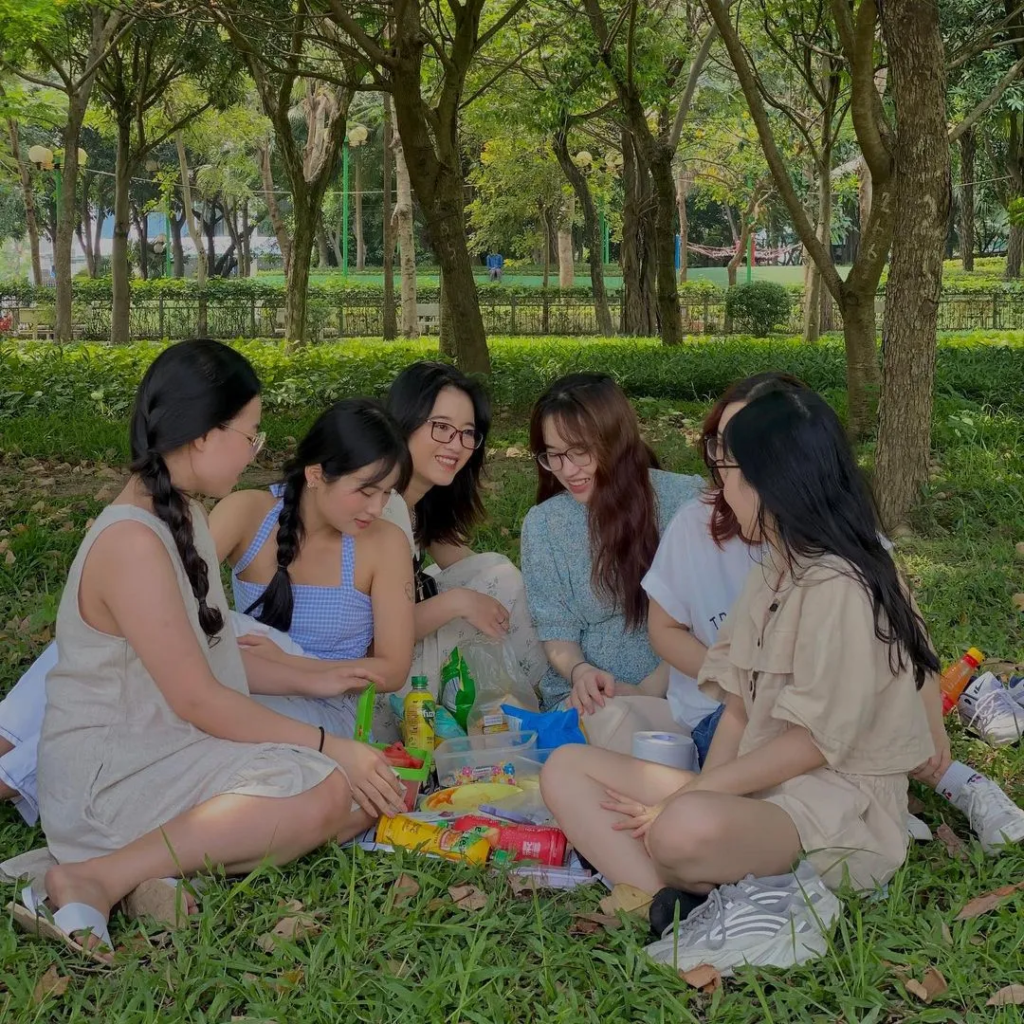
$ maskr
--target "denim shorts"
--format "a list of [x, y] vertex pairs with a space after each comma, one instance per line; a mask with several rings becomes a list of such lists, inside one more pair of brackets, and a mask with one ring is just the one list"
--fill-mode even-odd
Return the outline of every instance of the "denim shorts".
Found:
[[724, 703], [700, 721], [692, 730], [691, 736], [697, 751], [699, 762], [702, 768], [717, 727], [724, 710]]

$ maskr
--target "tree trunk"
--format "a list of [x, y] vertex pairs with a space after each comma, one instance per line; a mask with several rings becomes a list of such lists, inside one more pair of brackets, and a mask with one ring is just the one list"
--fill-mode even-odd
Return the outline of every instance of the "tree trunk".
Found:
[[676, 190], [672, 170], [672, 153], [669, 147], [653, 139], [650, 144], [649, 162], [656, 204], [656, 212], [654, 218], [654, 240], [656, 253], [657, 303], [662, 343], [669, 346], [681, 343], [683, 335], [675, 267], [675, 237], [674, 222], [676, 210]]
[[648, 336], [657, 335], [656, 301], [653, 288], [652, 257], [653, 244], [650, 236], [649, 223], [654, 207], [650, 191], [649, 177], [639, 168], [630, 134], [623, 131], [622, 140], [624, 197], [622, 239], [620, 247], [620, 261], [623, 279], [623, 297], [621, 311], [621, 331], [626, 335]]
[[197, 258], [197, 289], [199, 293], [196, 333], [201, 337], [206, 335], [208, 331], [207, 300], [205, 294], [207, 279], [207, 259], [202, 237], [195, 215], [186, 153], [181, 132], [177, 132], [175, 138], [183, 196], [183, 207], [185, 219], [189, 234], [194, 244]]
[[959, 140], [960, 152], [961, 185], [959, 215], [959, 230], [962, 267], [964, 271], [970, 272], [974, 270], [975, 234], [975, 192], [974, 188], [975, 170], [976, 140], [975, 129], [971, 127], [964, 131]]
[[454, 326], [451, 314], [451, 303], [446, 289], [443, 271], [439, 279], [439, 290], [438, 347], [441, 354], [453, 359], [457, 358], [458, 353], [454, 333]]
[[395, 173], [397, 184], [397, 198], [393, 215], [399, 246], [401, 274], [401, 333], [404, 338], [414, 338], [419, 336], [417, 301], [415, 246], [411, 184], [401, 140], [397, 135], [394, 141]]
[[572, 187], [583, 213], [584, 229], [589, 249], [589, 264], [596, 323], [599, 335], [610, 337], [614, 332], [604, 278], [603, 251], [603, 241], [600, 221], [586, 177], [580, 168], [573, 162], [569, 153], [566, 131], [558, 131], [555, 136], [553, 148], [561, 168]]
[[394, 340], [398, 334], [393, 275], [395, 243], [395, 235], [392, 222], [392, 180], [394, 133], [391, 103], [390, 97], [386, 92], [383, 96], [384, 117], [382, 185], [383, 271], [383, 335], [385, 340]]
[[293, 230], [286, 293], [285, 318], [285, 336], [291, 348], [305, 344], [307, 332], [306, 322], [310, 266], [318, 220], [319, 202], [312, 204], [307, 194], [293, 189]]
[[257, 146], [260, 166], [261, 179], [263, 186], [268, 215], [272, 225], [279, 247], [282, 259], [284, 272], [287, 278], [290, 266], [291, 245], [288, 229], [280, 210], [274, 190], [274, 184], [271, 164], [270, 145], [269, 141]]
[[180, 218], [172, 214], [170, 218], [170, 227], [172, 251], [172, 277], [179, 279], [184, 277], [185, 269], [185, 260], [182, 242], [182, 229], [184, 225], [184, 217]]
[[[132, 221], [135, 227], [137, 236], [139, 240], [140, 255], [139, 264], [139, 276], [144, 280], [148, 280], [148, 251], [149, 247], [147, 218], [138, 208], [135, 204], [131, 204], [131, 211]], [[132, 276], [131, 260], [129, 258], [128, 265], [129, 282]]]
[[[804, 298], [803, 323], [803, 338], [806, 343], [815, 343], [820, 339], [821, 325], [821, 275], [811, 260], [807, 277]], [[827, 247], [831, 244], [831, 153], [825, 148], [821, 164], [817, 169], [818, 203], [815, 230], [816, 237]]]
[[363, 223], [362, 161], [359, 148], [354, 155], [354, 229], [356, 248], [356, 270], [361, 271], [365, 270], [366, 250]]
[[8, 118], [7, 123], [12, 152], [17, 162], [26, 226], [26, 231], [29, 242], [33, 284], [37, 287], [41, 287], [43, 283], [40, 255], [38, 226], [35, 208], [35, 201], [30, 170], [28, 165], [21, 152], [18, 121], [14, 118]]
[[689, 173], [680, 166], [676, 177], [677, 206], [679, 225], [679, 249], [680, 255], [678, 277], [679, 283], [685, 283], [688, 278], [688, 218], [686, 202], [691, 180]]
[[1016, 224], [1011, 224], [1008, 237], [1006, 265], [1004, 277], [1008, 280], [1021, 278], [1022, 263], [1024, 263], [1024, 226]]
[[329, 247], [327, 235], [321, 219], [316, 232], [316, 238], [318, 254], [318, 265], [320, 269], [325, 270], [329, 267]]
[[[112, 300], [110, 341], [112, 345], [128, 344], [129, 339], [130, 317], [130, 270], [128, 256], [128, 238], [130, 227], [130, 195], [132, 168], [131, 155], [131, 122], [128, 117], [119, 117], [116, 127], [117, 137], [115, 168], [115, 190], [112, 245], [111, 254]], [[141, 248], [143, 241], [140, 237], [140, 259], [145, 262], [146, 254]]]
[[574, 257], [572, 239], [572, 225], [575, 204], [573, 195], [564, 199], [557, 233], [558, 243], [559, 289], [573, 288], [574, 284]]
[[70, 343], [73, 337], [72, 245], [77, 217], [78, 152], [82, 127], [86, 112], [93, 79], [90, 79], [89, 86], [80, 89], [69, 97], [67, 119], [62, 135], [63, 151], [63, 164], [61, 172], [62, 194], [57, 210], [56, 235], [54, 250], [54, 264], [56, 277], [54, 341], [60, 344]]
[[239, 261], [239, 277], [247, 278], [251, 276], [251, 230], [249, 219], [249, 199], [244, 199], [242, 203]]
[[937, 7], [928, 0], [887, 0], [881, 11], [881, 22], [889, 56], [896, 124], [895, 177], [895, 220], [883, 335], [883, 369], [874, 486], [883, 528], [891, 529], [902, 521], [928, 478], [937, 323], [947, 222], [951, 199], [950, 153], [947, 142], [945, 57]]
[[735, 287], [737, 283], [738, 269], [746, 252], [749, 236], [749, 225], [747, 217], [741, 214], [739, 228], [739, 233], [736, 243], [736, 248], [727, 265], [727, 284], [729, 288]]

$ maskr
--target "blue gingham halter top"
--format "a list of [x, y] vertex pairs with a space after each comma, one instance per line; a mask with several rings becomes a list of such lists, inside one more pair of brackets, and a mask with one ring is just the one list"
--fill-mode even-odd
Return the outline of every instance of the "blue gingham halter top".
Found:
[[[349, 660], [365, 657], [374, 637], [371, 599], [354, 585], [355, 543], [353, 536], [343, 534], [340, 586], [323, 586], [292, 583], [293, 603], [292, 623], [288, 633], [307, 655], [329, 660]], [[251, 544], [232, 570], [232, 583], [236, 610], [243, 612], [265, 593], [266, 585], [246, 581], [239, 578], [271, 534], [275, 532], [284, 501], [278, 500], [263, 521]], [[282, 485], [273, 485], [270, 490], [276, 497], [282, 493]]]

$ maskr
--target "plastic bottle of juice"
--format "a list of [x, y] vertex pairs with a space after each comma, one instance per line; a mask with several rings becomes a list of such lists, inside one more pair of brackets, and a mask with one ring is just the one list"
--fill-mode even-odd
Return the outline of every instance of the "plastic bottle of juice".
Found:
[[381, 817], [376, 832], [376, 842], [437, 855], [445, 859], [466, 861], [480, 866], [485, 863], [491, 851], [491, 844], [477, 831], [461, 831], [416, 820], [403, 815], [397, 815], [392, 818]]
[[505, 823], [479, 815], [466, 815], [458, 818], [451, 827], [460, 831], [479, 830], [493, 848], [510, 852], [514, 860], [533, 860], [542, 865], [560, 866], [564, 863], [567, 843], [565, 835], [561, 828]]
[[434, 721], [435, 717], [435, 704], [428, 687], [428, 680], [426, 676], [415, 676], [412, 680], [412, 689], [405, 697], [403, 707], [403, 728], [406, 747], [427, 751], [433, 750], [435, 745]]
[[961, 659], [947, 668], [940, 678], [940, 686], [942, 693], [943, 714], [947, 714], [955, 708], [959, 697], [970, 681], [971, 677], [984, 660], [985, 656], [979, 649], [971, 647]]

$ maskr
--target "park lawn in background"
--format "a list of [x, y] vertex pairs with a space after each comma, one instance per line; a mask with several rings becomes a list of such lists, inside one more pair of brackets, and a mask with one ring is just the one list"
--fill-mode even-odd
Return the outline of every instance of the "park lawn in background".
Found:
[[[214, 882], [202, 892], [202, 914], [186, 928], [160, 937], [153, 927], [113, 918], [113, 936], [127, 950], [113, 973], [97, 973], [54, 944], [30, 941], [0, 924], [0, 1019], [50, 1021], [301, 1021], [657, 1021], [774, 1022], [1020, 1021], [1019, 1007], [985, 1007], [993, 992], [1024, 979], [1024, 892], [979, 918], [957, 923], [957, 912], [968, 900], [991, 889], [1024, 880], [1024, 851], [985, 858], [959, 815], [934, 795], [912, 787], [933, 830], [945, 822], [967, 843], [961, 860], [940, 841], [916, 845], [882, 902], [848, 901], [829, 957], [791, 971], [747, 970], [715, 994], [702, 994], [643, 958], [647, 924], [627, 918], [616, 931], [572, 936], [573, 912], [596, 910], [599, 890], [515, 895], [505, 879], [404, 854], [395, 858], [325, 848], [286, 868], [261, 870], [244, 880]], [[1019, 345], [986, 346], [977, 339], [953, 341], [941, 352], [931, 483], [909, 533], [896, 546], [944, 662], [974, 643], [993, 656], [1024, 660], [1024, 630], [1016, 595], [1023, 590], [1024, 536], [1024, 408], [1007, 381], [1024, 361]], [[50, 391], [14, 417], [0, 418], [0, 558], [0, 694], [49, 640], [64, 578], [87, 523], [119, 489], [127, 455], [124, 410]], [[539, 366], [526, 360], [527, 345], [495, 345], [495, 362], [515, 378], [495, 382], [498, 393], [518, 399], [500, 408], [491, 437], [486, 499], [490, 517], [475, 546], [518, 557], [518, 529], [533, 499], [536, 471], [526, 449], [526, 419], [519, 400], [539, 379], [590, 347], [568, 342], [544, 342]], [[669, 470], [700, 472], [694, 440], [709, 402], [692, 400], [694, 381], [664, 380], [657, 398], [642, 396], [657, 352], [631, 342], [598, 348], [627, 379], [648, 438]], [[259, 362], [293, 383], [291, 404], [281, 383], [265, 419], [269, 447], [244, 482], [265, 484], [321, 407], [309, 394], [318, 386], [289, 371], [277, 346], [267, 345]], [[993, 750], [954, 729], [954, 753], [1002, 782], [1018, 802], [1024, 802], [1024, 749]], [[321, 916], [317, 932], [265, 953], [257, 939], [275, 926], [288, 899]], [[755, 358], [756, 349], [705, 346], [686, 356], [686, 367], [703, 362], [707, 382]], [[41, 843], [41, 834], [0, 808], [0, 858]], [[366, 344], [349, 376], [366, 382], [394, 357], [420, 355], [420, 347], [396, 349]], [[905, 988], [904, 978], [920, 980], [934, 966], [950, 986], [927, 1006]], [[842, 387], [831, 379], [834, 354], [826, 344], [805, 359], [842, 409]], [[450, 884], [477, 883], [488, 895], [488, 906], [476, 912], [460, 909], [447, 895]], [[51, 967], [70, 980], [64, 994], [35, 999], [39, 981]], [[421, 888], [396, 906], [394, 883], [405, 870]], [[135, 347], [117, 352], [127, 378], [147, 360]], [[120, 404], [123, 386], [103, 363], [108, 392]], [[763, 345], [762, 359], [795, 357], [787, 347]], [[991, 405], [980, 396], [986, 384], [1005, 399]], [[16, 373], [0, 383], [8, 393], [21, 387]], [[869, 443], [859, 453], [870, 467]]]

